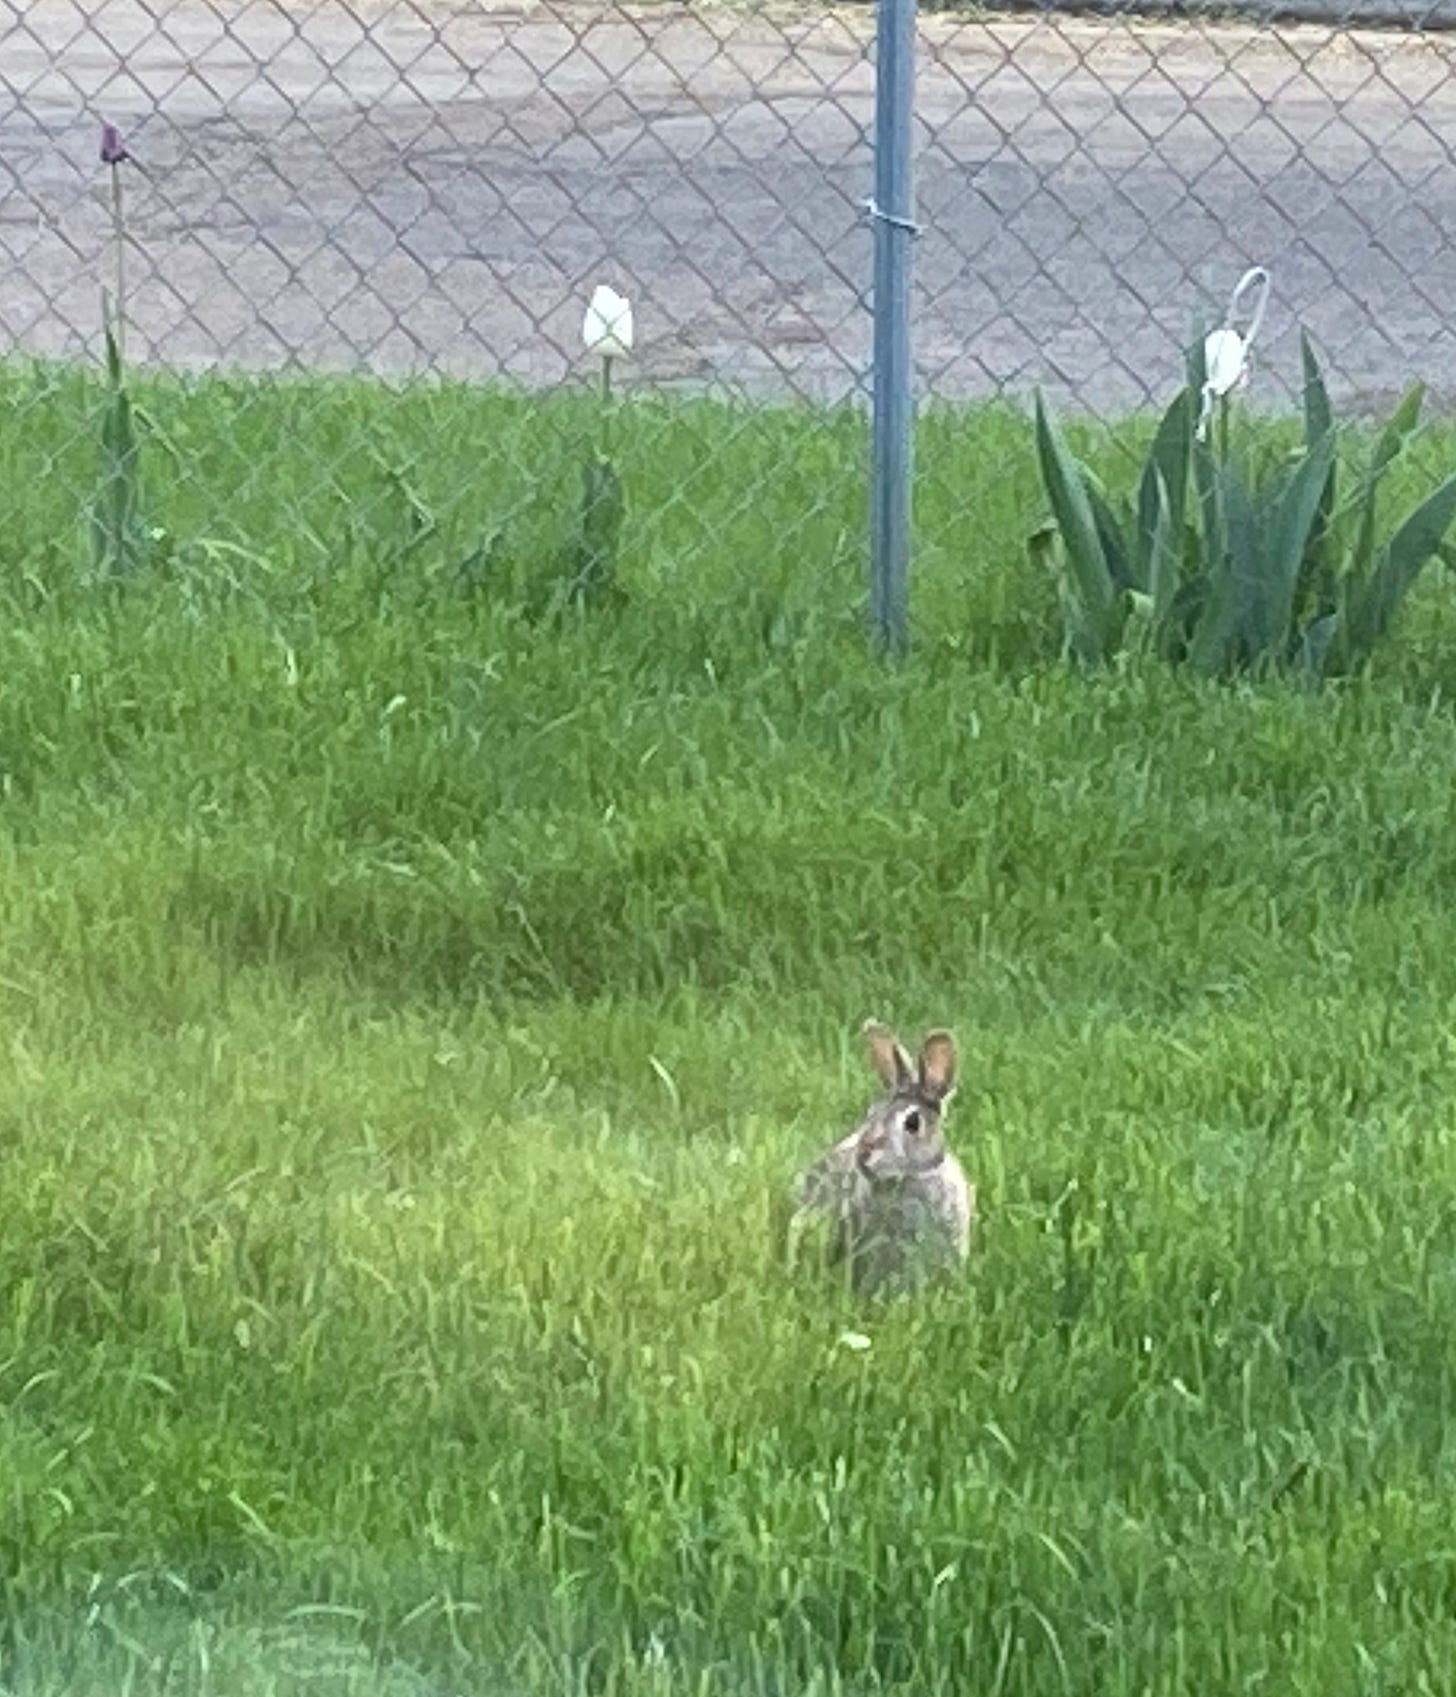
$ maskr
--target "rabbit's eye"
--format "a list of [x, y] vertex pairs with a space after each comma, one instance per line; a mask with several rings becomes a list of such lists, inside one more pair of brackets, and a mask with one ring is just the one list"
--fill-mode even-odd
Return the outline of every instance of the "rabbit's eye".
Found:
[[916, 1134], [921, 1130], [922, 1122], [921, 1116], [918, 1110], [912, 1109], [905, 1114], [902, 1122], [906, 1130], [912, 1134]]

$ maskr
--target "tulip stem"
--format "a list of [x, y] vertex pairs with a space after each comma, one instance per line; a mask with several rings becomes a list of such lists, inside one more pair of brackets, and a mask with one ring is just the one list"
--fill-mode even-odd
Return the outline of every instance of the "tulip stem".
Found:
[[611, 378], [612, 356], [606, 353], [602, 359], [601, 388], [602, 416], [601, 429], [601, 452], [605, 455], [610, 455], [610, 426], [612, 393], [611, 388]]
[[119, 353], [124, 354], [126, 314], [125, 275], [125, 233], [120, 165], [114, 162], [110, 167], [112, 182], [112, 216], [115, 251], [116, 289], [116, 330]]

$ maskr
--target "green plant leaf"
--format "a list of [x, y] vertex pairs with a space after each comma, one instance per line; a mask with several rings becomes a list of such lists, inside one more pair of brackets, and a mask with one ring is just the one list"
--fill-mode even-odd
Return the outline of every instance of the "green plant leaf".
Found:
[[1026, 545], [1029, 560], [1036, 566], [1049, 566], [1056, 570], [1055, 547], [1059, 532], [1055, 523], [1049, 520], [1039, 525], [1027, 536]]
[[1157, 607], [1156, 622], [1162, 624], [1183, 567], [1184, 514], [1188, 508], [1188, 469], [1193, 448], [1193, 397], [1189, 389], [1181, 389], [1159, 421], [1137, 488], [1137, 545], [1134, 562], [1140, 588], [1150, 593]]
[[1270, 561], [1271, 530], [1268, 505], [1230, 463], [1221, 468], [1227, 543], [1224, 578], [1226, 599], [1225, 652], [1217, 669], [1222, 671], [1259, 658], [1268, 646], [1268, 612], [1266, 601]]
[[140, 446], [132, 403], [124, 381], [124, 366], [119, 346], [107, 314], [103, 313], [108, 392], [101, 420], [99, 478], [91, 514], [92, 553], [98, 571], [121, 576], [139, 565], [145, 553], [146, 539], [141, 515]]
[[1130, 543], [1132, 527], [1131, 513], [1120, 517], [1098, 484], [1089, 478], [1086, 486], [1097, 532], [1114, 590], [1118, 593], [1139, 586], [1133, 563], [1134, 550]]
[[1326, 387], [1311, 343], [1306, 332], [1302, 328], [1300, 337], [1305, 431], [1305, 447], [1310, 450], [1330, 436], [1334, 429], [1334, 416]]
[[1147, 585], [1154, 625], [1161, 631], [1167, 620], [1180, 580], [1180, 560], [1177, 546], [1178, 531], [1168, 490], [1160, 468], [1154, 464], [1152, 468], [1152, 519], [1147, 554]]
[[1190, 395], [1192, 406], [1192, 419], [1195, 429], [1202, 401], [1202, 394], [1207, 378], [1205, 354], [1206, 331], [1200, 315], [1194, 319], [1191, 339], [1185, 355], [1185, 386]]
[[625, 502], [622, 482], [612, 462], [598, 454], [588, 461], [585, 473], [580, 527], [574, 548], [572, 597], [581, 601], [594, 601], [609, 596], [616, 586], [617, 566], [621, 532], [625, 517]]
[[1385, 473], [1402, 452], [1417, 427], [1425, 393], [1425, 385], [1418, 381], [1405, 394], [1377, 440], [1360, 483], [1356, 499], [1358, 525], [1355, 544], [1345, 568], [1361, 582], [1367, 581], [1374, 566], [1378, 487]]
[[1154, 539], [1159, 517], [1159, 489], [1167, 512], [1168, 534], [1175, 539], [1183, 533], [1195, 412], [1193, 393], [1185, 386], [1175, 398], [1160, 421], [1140, 481], [1138, 501], [1138, 538], [1137, 561], [1140, 584], [1153, 592], [1154, 565], [1153, 560]]
[[1206, 441], [1195, 440], [1192, 459], [1197, 495], [1198, 525], [1195, 533], [1200, 546], [1194, 575], [1203, 586], [1197, 619], [1189, 634], [1190, 659], [1197, 652], [1196, 664], [1207, 670], [1213, 649], [1222, 644], [1213, 627], [1229, 612], [1228, 559], [1228, 532], [1225, 485], [1227, 481]]
[[1379, 639], [1384, 635], [1423, 567], [1440, 550], [1446, 533], [1456, 515], [1456, 474], [1446, 480], [1408, 515], [1383, 549], [1379, 550], [1368, 581], [1350, 580], [1339, 657], [1341, 667], [1354, 670], [1366, 662]]
[[1328, 656], [1339, 625], [1340, 615], [1334, 611], [1321, 615], [1310, 622], [1302, 632], [1295, 650], [1294, 659], [1297, 666], [1314, 677], [1323, 677]]
[[1272, 506], [1266, 558], [1267, 570], [1254, 591], [1252, 605], [1258, 613], [1248, 632], [1254, 652], [1283, 656], [1287, 648], [1299, 592], [1307, 574], [1307, 563], [1316, 538], [1321, 513], [1327, 511], [1334, 474], [1335, 439], [1331, 429], [1308, 450]]
[[[1301, 573], [1293, 596], [1293, 617], [1297, 620], [1311, 603], [1320, 613], [1332, 610], [1335, 601], [1334, 562], [1330, 520], [1335, 507], [1339, 471], [1337, 455], [1332, 458], [1330, 472], [1312, 529]], [[1321, 441], [1337, 436], [1333, 410], [1314, 349], [1305, 330], [1301, 328], [1300, 339], [1306, 452], [1312, 452]]]
[[1108, 657], [1115, 639], [1118, 610], [1117, 598], [1084, 472], [1047, 414], [1039, 392], [1035, 402], [1035, 433], [1039, 464], [1053, 516], [1061, 534], [1066, 565], [1064, 603], [1067, 617], [1069, 645], [1083, 662], [1098, 664]]
[[105, 359], [108, 382], [113, 389], [120, 388], [124, 379], [124, 372], [119, 340], [114, 331], [108, 298], [103, 291], [103, 327], [105, 346]]
[[1242, 656], [1242, 631], [1251, 578], [1258, 578], [1261, 528], [1257, 520], [1252, 496], [1234, 463], [1219, 465], [1205, 445], [1195, 452], [1195, 468], [1200, 474], [1200, 503], [1203, 514], [1205, 596], [1189, 641], [1188, 658], [1195, 668], [1211, 676], [1232, 671]]
[[1187, 659], [1193, 633], [1201, 618], [1208, 599], [1208, 579], [1200, 572], [1195, 575], [1186, 575], [1180, 581], [1159, 632], [1159, 651], [1168, 661], [1179, 662]]

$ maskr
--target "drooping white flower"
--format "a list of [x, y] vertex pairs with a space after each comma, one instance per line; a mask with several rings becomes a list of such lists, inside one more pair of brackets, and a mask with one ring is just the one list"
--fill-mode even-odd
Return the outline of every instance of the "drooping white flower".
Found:
[[583, 342], [587, 352], [605, 358], [629, 357], [633, 343], [633, 321], [631, 303], [607, 285], [599, 285], [594, 291], [588, 304], [583, 325]]
[[1249, 376], [1248, 345], [1243, 336], [1232, 328], [1224, 327], [1213, 331], [1205, 338], [1204, 351], [1205, 380], [1208, 390], [1214, 398], [1223, 398], [1237, 386], [1247, 384]]
[[[1264, 266], [1254, 266], [1245, 271], [1232, 292], [1222, 325], [1206, 336], [1203, 344], [1204, 378], [1196, 436], [1204, 439], [1215, 401], [1225, 401], [1235, 388], [1247, 388], [1250, 381], [1250, 354], [1263, 321], [1271, 287], [1270, 274]], [[1251, 310], [1245, 304], [1245, 297], [1252, 294], [1256, 297]], [[1235, 329], [1235, 323], [1243, 323], [1243, 329]]]

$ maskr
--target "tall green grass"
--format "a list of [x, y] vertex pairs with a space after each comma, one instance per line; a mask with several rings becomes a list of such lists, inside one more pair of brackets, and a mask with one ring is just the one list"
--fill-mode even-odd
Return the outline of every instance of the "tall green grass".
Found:
[[[224, 381], [138, 385], [150, 514], [170, 540], [124, 584], [90, 578], [84, 521], [98, 394], [73, 376], [10, 371], [0, 395], [0, 1012], [0, 1690], [17, 1693], [929, 1694], [1406, 1693], [1448, 1691], [1456, 1665], [1451, 1306], [1456, 1290], [1456, 908], [1447, 586], [1433, 575], [1371, 681], [1321, 694], [1205, 686], [1146, 667], [1087, 683], [1059, 665], [1053, 592], [1024, 563], [1038, 496], [1026, 422], [999, 411], [926, 421], [915, 652], [893, 668], [868, 659], [862, 619], [863, 433], [855, 418], [634, 402], [613, 442], [630, 501], [619, 608], [546, 620], [534, 596], [574, 515], [591, 405], [469, 392]], [[851, 1034], [866, 1013], [958, 1030], [967, 1078], [948, 1130], [980, 1188], [984, 1221], [968, 1278], [921, 1303], [871, 1305], [786, 1277], [773, 1249], [776, 1201], [798, 1166], [851, 1124], [870, 1088]]]

